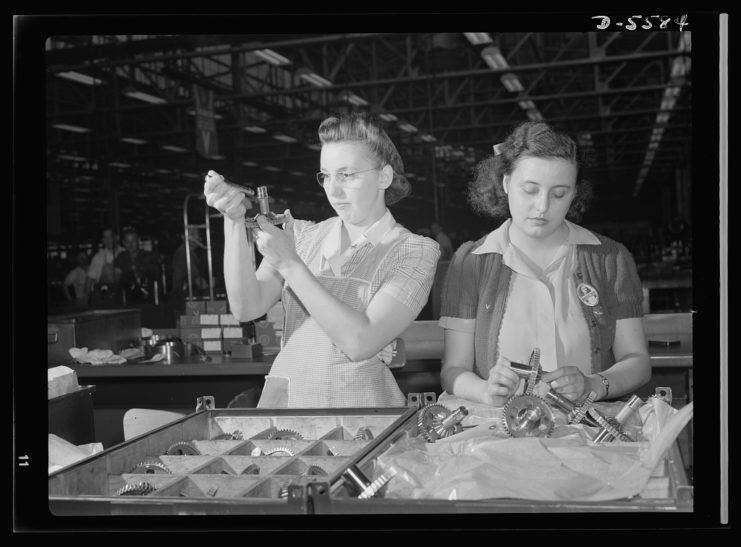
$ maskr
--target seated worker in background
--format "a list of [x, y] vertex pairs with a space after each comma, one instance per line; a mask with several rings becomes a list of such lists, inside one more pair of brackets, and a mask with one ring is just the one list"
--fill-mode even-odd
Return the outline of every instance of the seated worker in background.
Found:
[[128, 227], [123, 230], [123, 242], [126, 250], [118, 255], [114, 261], [115, 274], [123, 302], [127, 304], [154, 302], [155, 281], [160, 280], [160, 266], [154, 253], [140, 248], [140, 237], [134, 228]]
[[[88, 289], [88, 274], [87, 255], [85, 251], [79, 251], [76, 255], [76, 260], [77, 264], [75, 268], [70, 271], [66, 276], [63, 283], [63, 289], [66, 299], [70, 302], [74, 302], [75, 306], [87, 306], [89, 296]], [[70, 288], [74, 290], [74, 294], [70, 293]]]
[[504, 142], [494, 147], [495, 153], [478, 164], [476, 178], [469, 186], [469, 200], [476, 211], [495, 217], [509, 217], [496, 229], [477, 241], [464, 243], [453, 256], [445, 283], [440, 323], [445, 330], [445, 348], [441, 376], [442, 387], [449, 394], [500, 407], [517, 389], [521, 379], [507, 365], [512, 361], [526, 364], [535, 346], [540, 349], [543, 382], [571, 401], [581, 401], [594, 391], [598, 400], [627, 395], [650, 380], [651, 370], [642, 322], [642, 287], [633, 258], [623, 245], [566, 220], [566, 216], [577, 220], [586, 209], [591, 193], [589, 185], [579, 178], [576, 144], [571, 138], [544, 123], [525, 122], [516, 128]]
[[439, 255], [437, 242], [412, 233], [396, 222], [387, 207], [405, 197], [410, 191], [396, 147], [376, 119], [360, 113], [324, 119], [318, 131], [322, 147], [317, 178], [337, 216], [318, 223], [291, 219], [281, 229], [258, 217], [260, 229], [255, 231], [256, 247], [264, 257], [256, 272], [253, 265], [254, 251], [244, 225], [244, 194], [227, 185], [221, 175], [209, 170], [204, 187], [207, 203], [223, 213], [225, 236], [224, 271], [229, 304], [233, 314], [242, 322], [260, 317], [280, 299], [284, 307], [286, 320], [281, 348], [266, 379], [258, 408], [300, 407], [382, 407], [407, 405], [390, 369], [390, 344], [411, 324], [427, 301]]
[[114, 231], [110, 229], [104, 229], [101, 236], [102, 246], [93, 257], [87, 272], [88, 278], [88, 290], [92, 296], [92, 304], [105, 303], [114, 303], [115, 297], [115, 270], [113, 264], [116, 257], [125, 250], [122, 246], [118, 245], [116, 241], [116, 235]]

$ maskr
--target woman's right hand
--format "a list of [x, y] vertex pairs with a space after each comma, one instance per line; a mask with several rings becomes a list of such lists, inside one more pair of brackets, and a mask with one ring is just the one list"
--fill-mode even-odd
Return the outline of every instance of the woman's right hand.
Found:
[[204, 188], [204, 194], [208, 205], [213, 207], [229, 218], [235, 221], [239, 221], [244, 219], [246, 211], [252, 208], [252, 203], [245, 193], [237, 189], [230, 185], [225, 181], [223, 176], [212, 170], [209, 170], [205, 177]]
[[500, 356], [495, 365], [489, 372], [486, 389], [484, 396], [484, 402], [496, 407], [502, 407], [509, 398], [514, 394], [518, 387], [521, 378], [509, 367], [509, 361], [505, 358]]

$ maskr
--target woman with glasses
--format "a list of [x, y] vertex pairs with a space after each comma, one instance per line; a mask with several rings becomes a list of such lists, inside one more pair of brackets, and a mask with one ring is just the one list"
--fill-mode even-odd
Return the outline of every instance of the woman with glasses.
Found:
[[406, 405], [406, 400], [387, 365], [391, 362], [394, 340], [413, 322], [427, 301], [439, 256], [438, 244], [431, 239], [414, 234], [396, 222], [387, 207], [408, 195], [411, 187], [403, 175], [403, 163], [392, 141], [375, 118], [361, 113], [324, 119], [318, 131], [322, 147], [317, 178], [337, 216], [318, 223], [289, 218], [282, 231], [258, 215], [259, 230], [255, 230], [255, 241], [263, 259], [256, 272], [253, 265], [253, 251], [244, 226], [245, 211], [244, 194], [225, 183], [222, 176], [210, 170], [203, 185], [207, 203], [223, 213], [225, 236], [224, 273], [231, 312], [241, 321], [255, 320], [281, 299], [286, 314], [281, 349], [267, 375], [258, 408], [381, 407]]
[[521, 379], [509, 366], [510, 362], [528, 363], [534, 348], [539, 348], [543, 382], [568, 399], [582, 402], [594, 391], [597, 401], [631, 393], [650, 379], [651, 369], [642, 323], [642, 287], [631, 253], [621, 244], [573, 223], [586, 210], [591, 188], [578, 175], [577, 149], [573, 139], [544, 123], [525, 122], [513, 130], [506, 140], [494, 147], [494, 154], [480, 162], [468, 198], [476, 211], [505, 221], [496, 229], [477, 241], [464, 243], [455, 253], [447, 274], [443, 295], [440, 324], [445, 330], [445, 350], [440, 382], [447, 394], [494, 406], [502, 406], [522, 385]]

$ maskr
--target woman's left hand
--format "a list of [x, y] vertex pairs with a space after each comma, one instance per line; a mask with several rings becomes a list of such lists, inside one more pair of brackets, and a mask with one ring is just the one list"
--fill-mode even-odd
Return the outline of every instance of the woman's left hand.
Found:
[[561, 395], [572, 401], [576, 401], [582, 398], [588, 394], [590, 388], [590, 384], [588, 379], [577, 366], [565, 366], [543, 374], [541, 380], [549, 384], [552, 389]]
[[[255, 239], [258, 250], [269, 264], [281, 273], [287, 268], [295, 263], [300, 262], [300, 258], [296, 252], [293, 238], [285, 231], [272, 224], [266, 219], [264, 215], [258, 215], [256, 219], [260, 229], [254, 231]], [[290, 214], [287, 210], [286, 214]]]

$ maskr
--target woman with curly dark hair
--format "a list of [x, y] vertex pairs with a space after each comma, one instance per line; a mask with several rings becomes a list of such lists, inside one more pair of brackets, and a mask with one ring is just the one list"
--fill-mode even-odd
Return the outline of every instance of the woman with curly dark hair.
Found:
[[443, 294], [440, 324], [445, 330], [445, 351], [440, 379], [446, 394], [501, 407], [511, 395], [522, 389], [521, 378], [508, 367], [511, 361], [527, 363], [534, 348], [539, 348], [543, 382], [572, 401], [583, 401], [594, 391], [597, 400], [617, 397], [631, 392], [650, 380], [651, 369], [642, 323], [642, 287], [633, 258], [624, 245], [575, 224], [588, 205], [592, 193], [588, 183], [580, 179], [576, 144], [569, 136], [542, 122], [527, 122], [517, 126], [504, 142], [494, 146], [494, 154], [477, 164], [475, 180], [469, 185], [469, 200], [476, 211], [506, 220], [496, 229], [477, 241], [464, 243], [456, 252], [449, 267]]

